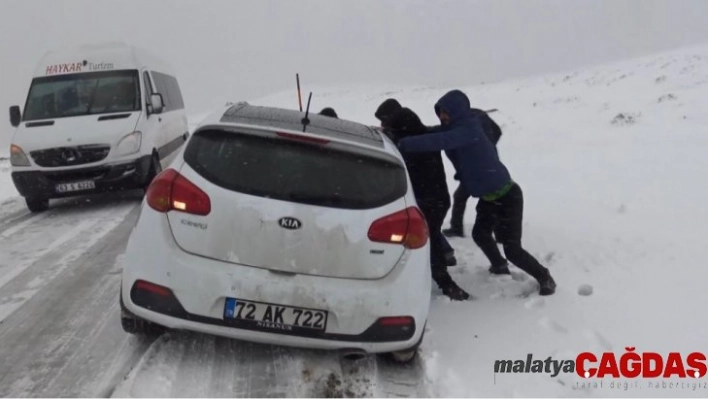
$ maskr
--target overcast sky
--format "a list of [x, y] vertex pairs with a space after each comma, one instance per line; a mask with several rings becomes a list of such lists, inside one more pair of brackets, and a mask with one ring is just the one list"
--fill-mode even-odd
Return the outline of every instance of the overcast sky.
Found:
[[[708, 43], [708, 0], [251, 0], [0, 0], [0, 105], [5, 111], [10, 104], [23, 104], [34, 66], [44, 52], [55, 46], [117, 39], [147, 47], [175, 66], [189, 110], [197, 113], [228, 100], [247, 100], [294, 87], [294, 72], [299, 72], [304, 83], [315, 85], [365, 82], [410, 85], [462, 85], [556, 71], [699, 43]], [[8, 134], [9, 123], [3, 123], [0, 134]]]

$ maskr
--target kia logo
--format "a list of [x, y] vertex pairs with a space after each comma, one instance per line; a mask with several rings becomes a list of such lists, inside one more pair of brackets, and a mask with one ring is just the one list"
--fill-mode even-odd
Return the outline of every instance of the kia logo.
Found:
[[286, 229], [293, 230], [300, 229], [302, 225], [301, 221], [295, 218], [289, 217], [283, 217], [278, 220], [278, 222], [279, 226]]

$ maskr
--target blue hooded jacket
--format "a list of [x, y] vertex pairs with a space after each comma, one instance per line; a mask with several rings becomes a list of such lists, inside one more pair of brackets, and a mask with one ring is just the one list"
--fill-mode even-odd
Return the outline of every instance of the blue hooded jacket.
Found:
[[508, 186], [512, 182], [510, 174], [506, 167], [500, 161], [495, 147], [484, 132], [478, 117], [470, 108], [469, 98], [462, 92], [458, 90], [452, 90], [439, 99], [436, 105], [450, 116], [450, 123], [437, 133], [430, 133], [402, 139], [399, 143], [399, 149], [403, 152], [427, 152], [444, 150], [447, 156], [454, 166], [462, 186], [471, 196], [478, 198], [493, 194]]

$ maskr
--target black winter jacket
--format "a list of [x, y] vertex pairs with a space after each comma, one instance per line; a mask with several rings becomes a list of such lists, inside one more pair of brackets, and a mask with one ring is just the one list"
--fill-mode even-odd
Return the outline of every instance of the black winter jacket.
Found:
[[[431, 152], [407, 153], [402, 154], [407, 167], [417, 202], [423, 206], [434, 206], [447, 209], [450, 205], [450, 199], [441, 152]], [[389, 134], [396, 143], [403, 138], [421, 134], [425, 134], [426, 128], [417, 115], [408, 108], [402, 108], [391, 117]]]

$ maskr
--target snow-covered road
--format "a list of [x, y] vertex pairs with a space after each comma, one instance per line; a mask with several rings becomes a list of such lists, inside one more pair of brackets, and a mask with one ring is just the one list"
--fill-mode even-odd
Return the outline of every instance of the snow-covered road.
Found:
[[126, 240], [136, 219], [140, 198], [139, 194], [92, 198], [90, 202], [70, 200], [54, 204], [48, 212], [34, 215], [27, 212], [22, 201], [7, 201], [3, 206], [0, 237], [0, 356], [0, 395], [7, 397], [36, 396], [105, 396], [140, 358], [151, 343], [125, 335], [120, 326], [117, 303], [120, 275], [116, 260], [124, 251]]

